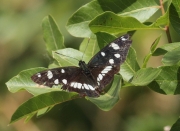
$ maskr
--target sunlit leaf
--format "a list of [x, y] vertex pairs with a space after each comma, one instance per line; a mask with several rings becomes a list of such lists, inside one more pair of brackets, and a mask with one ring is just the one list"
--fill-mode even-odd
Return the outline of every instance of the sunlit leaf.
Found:
[[[170, 22], [169, 21], [169, 8], [171, 4], [172, 0], [169, 0], [165, 2], [167, 2], [167, 8], [165, 14], [164, 14], [157, 19], [155, 23], [156, 26], [162, 26], [163, 29], [165, 25], [168, 25], [168, 27]], [[164, 2], [164, 4], [165, 4], [165, 3]]]
[[53, 52], [53, 58], [57, 60], [60, 66], [78, 66], [79, 60], [81, 60], [83, 55], [83, 53], [75, 49], [71, 48], [66, 48], [64, 49], [58, 50]]
[[50, 15], [44, 18], [42, 23], [43, 33], [44, 39], [46, 43], [46, 48], [49, 53], [52, 54], [52, 51], [64, 48], [65, 47], [64, 44], [64, 39], [60, 31], [59, 30], [57, 25], [51, 16]]
[[147, 20], [160, 8], [158, 4], [153, 0], [149, 1], [145, 0], [113, 0], [97, 0], [101, 6], [101, 8], [105, 11], [111, 11], [117, 14], [122, 16], [122, 15], [134, 17], [135, 18], [142, 22], [145, 22]]
[[160, 7], [154, 0], [149, 1], [145, 0], [140, 0], [136, 1], [132, 0], [120, 0], [122, 1], [116, 0], [110, 0], [112, 1], [106, 0], [95, 0], [93, 1], [88, 3], [80, 8], [72, 15], [67, 24], [67, 28], [70, 33], [74, 36], [79, 37], [92, 37], [93, 35], [91, 31], [88, 26], [90, 21], [99, 15], [105, 12], [106, 11], [110, 11], [115, 13], [119, 16], [129, 16], [133, 17], [137, 19], [141, 22], [144, 22], [150, 18]]
[[164, 25], [169, 25], [169, 10], [167, 10], [167, 12], [163, 15], [159, 17], [156, 21], [155, 25], [158, 26], [162, 26], [163, 29]]
[[159, 29], [159, 27], [155, 27], [154, 25], [147, 26], [141, 23], [136, 19], [132, 17], [128, 17], [118, 16], [119, 15], [112, 13], [114, 12], [106, 12], [98, 16], [90, 22], [89, 27], [90, 25], [90, 28], [94, 33], [102, 31], [103, 32], [105, 32], [115, 34], [121, 33], [134, 30], [151, 29]]
[[90, 21], [95, 17], [103, 12], [103, 11], [100, 6], [98, 2], [96, 1], [92, 1], [78, 9], [69, 19], [66, 28], [67, 26], [67, 29], [71, 35], [78, 37], [90, 37], [94, 36], [89, 28], [89, 26], [88, 26]]
[[84, 39], [80, 46], [79, 50], [82, 52], [83, 52], [84, 56], [83, 54], [83, 59], [87, 64], [91, 58], [99, 51], [99, 47], [96, 39], [91, 39], [87, 38], [85, 39]]
[[133, 79], [131, 83], [137, 86], [144, 86], [148, 84], [153, 81], [157, 76], [158, 78], [159, 73], [160, 75], [161, 69], [153, 68], [141, 68], [143, 69], [138, 70], [134, 75]]

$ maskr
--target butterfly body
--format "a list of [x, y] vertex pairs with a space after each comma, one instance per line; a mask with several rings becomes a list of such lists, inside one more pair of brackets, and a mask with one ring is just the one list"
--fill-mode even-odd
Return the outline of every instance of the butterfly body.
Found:
[[78, 92], [81, 96], [98, 97], [101, 93], [107, 84], [109, 84], [112, 80], [114, 76], [114, 74], [118, 73], [120, 69], [120, 65], [125, 61], [129, 48], [132, 42], [128, 34], [125, 35], [120, 37], [115, 40], [106, 46], [101, 50], [86, 64], [84, 61], [80, 60], [79, 63], [79, 67], [73, 66], [56, 68], [43, 71], [33, 75], [31, 78], [32, 80], [40, 85], [44, 85], [50, 87], [54, 86], [55, 85], [62, 85], [62, 89], [64, 90]]

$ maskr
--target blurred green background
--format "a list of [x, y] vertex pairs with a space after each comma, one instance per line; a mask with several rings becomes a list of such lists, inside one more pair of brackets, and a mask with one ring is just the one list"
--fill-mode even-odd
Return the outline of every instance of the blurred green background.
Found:
[[[13, 124], [9, 125], [10, 119], [13, 113], [18, 107], [21, 104], [32, 97], [28, 92], [22, 91], [14, 94], [9, 92], [5, 84], [9, 79], [16, 75], [21, 71], [29, 68], [38, 67], [48, 67], [48, 59], [45, 48], [45, 43], [43, 40], [41, 25], [42, 19], [46, 16], [50, 14], [54, 17], [61, 31], [65, 38], [65, 46], [77, 48], [82, 40], [83, 39], [76, 38], [70, 35], [66, 30], [65, 26], [68, 19], [79, 7], [89, 2], [89, 0], [70, 0], [66, 1], [62, 0], [1, 0], [0, 3], [0, 131], [61, 131], [102, 131], [163, 131], [163, 128], [167, 126], [171, 126], [178, 118], [180, 111], [180, 101], [179, 96], [168, 95], [168, 96], [159, 94], [152, 91], [146, 87], [131, 87], [122, 89], [120, 93], [121, 99], [111, 111], [105, 112], [98, 109], [95, 105], [84, 99], [78, 99], [55, 106], [50, 112], [43, 116], [38, 118], [34, 118], [27, 123], [25, 123], [21, 120]], [[133, 40], [133, 47], [136, 49], [139, 63], [142, 64], [143, 58], [148, 51], [154, 40], [162, 33], [162, 38], [160, 42], [160, 45], [168, 43], [165, 33], [159, 30], [137, 31], [132, 38]], [[161, 57], [151, 58], [148, 66], [155, 67], [160, 66]], [[172, 29], [171, 31], [174, 41], [179, 41]], [[157, 12], [152, 20], [156, 18], [161, 12]]]

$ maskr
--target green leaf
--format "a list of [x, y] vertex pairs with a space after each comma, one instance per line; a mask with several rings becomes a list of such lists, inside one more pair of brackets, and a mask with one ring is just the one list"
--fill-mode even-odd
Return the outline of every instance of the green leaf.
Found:
[[176, 9], [172, 3], [170, 6], [169, 16], [170, 22], [175, 31], [179, 34], [180, 34], [180, 27], [179, 29], [180, 22], [180, 18], [176, 10]]
[[46, 113], [50, 111], [54, 106], [49, 107], [45, 108], [44, 108], [38, 111], [36, 116], [39, 117]]
[[179, 47], [177, 48], [176, 48], [166, 53], [162, 59], [162, 63], [165, 65], [173, 65], [178, 64], [178, 63], [180, 60], [180, 47]]
[[125, 81], [127, 81], [131, 80], [134, 75], [140, 68], [138, 63], [137, 62], [137, 56], [135, 50], [131, 47], [130, 47], [126, 60], [121, 66], [120, 69], [120, 73]]
[[172, 125], [174, 126], [172, 126], [170, 131], [178, 131], [180, 128], [180, 118]]
[[162, 69], [152, 68], [143, 68], [139, 70], [138, 70], [134, 75], [133, 79], [131, 83], [137, 86], [144, 86], [150, 83], [160, 74], [161, 70]]
[[32, 113], [28, 115], [25, 120], [25, 124], [26, 123], [37, 113]]
[[98, 32], [96, 33], [98, 44], [101, 49], [111, 42], [116, 39], [116, 36], [103, 32]]
[[67, 24], [67, 29], [70, 33], [72, 35], [78, 37], [94, 37], [94, 36], [89, 28], [89, 22], [96, 17], [106, 11], [111, 11], [117, 14], [117, 15], [130, 16], [131, 16], [137, 19], [142, 22], [144, 22], [150, 18], [160, 7], [158, 6], [154, 0], [149, 1], [143, 0], [134, 1], [130, 0], [120, 0], [122, 1], [116, 0], [110, 0], [112, 1], [106, 0], [95, 0], [91, 2], [90, 2], [87, 4], [78, 9], [70, 18]]
[[112, 12], [106, 12], [98, 16], [90, 22], [89, 27], [90, 25], [90, 28], [94, 33], [102, 31], [103, 32], [105, 32], [115, 34], [121, 33], [134, 30], [151, 29], [160, 29], [159, 27], [155, 27], [154, 25], [147, 26], [141, 23], [136, 19], [132, 17], [127, 17], [119, 16], [115, 14]]
[[158, 18], [155, 23], [156, 26], [160, 26], [169, 25], [169, 8], [166, 13]]
[[49, 69], [56, 68], [60, 67], [59, 63], [55, 60], [53, 60], [53, 62], [48, 65], [48, 67]]
[[64, 39], [61, 33], [58, 28], [58, 27], [53, 18], [50, 15], [44, 18], [42, 23], [43, 33], [44, 39], [46, 43], [46, 48], [50, 55], [52, 54], [52, 50], [53, 51], [64, 48], [65, 47], [64, 44]]
[[179, 66], [175, 66], [177, 65], [173, 66], [163, 66], [158, 69], [161, 69], [161, 73], [159, 75], [155, 80], [156, 81], [154, 81], [148, 85], [148, 87], [155, 91], [159, 93], [166, 94], [180, 94], [180, 70]]
[[155, 50], [152, 55], [155, 56], [163, 55], [166, 54], [166, 53], [171, 51], [175, 49], [180, 47], [180, 42], [174, 42], [176, 43], [165, 44]]
[[160, 40], [161, 36], [161, 34], [153, 43], [151, 46], [150, 50], [152, 55], [153, 51], [154, 52]]
[[86, 38], [88, 39], [84, 39], [80, 46], [79, 50], [82, 52], [83, 52], [84, 56], [83, 55], [83, 59], [87, 64], [91, 58], [99, 51], [99, 47], [96, 39], [90, 39]]
[[156, 20], [155, 25], [158, 26], [164, 26], [162, 27], [163, 29], [165, 25], [168, 25], [169, 27], [169, 8], [172, 2], [172, 0], [165, 1], [167, 2], [167, 8], [165, 14], [161, 16]]
[[159, 36], [153, 43], [151, 46], [150, 51], [145, 57], [143, 63], [142, 68], [146, 68], [147, 63], [154, 52], [160, 40], [161, 36]]
[[49, 88], [43, 87], [43, 88], [41, 87], [37, 84], [32, 81], [31, 78], [32, 75], [43, 70], [46, 70], [46, 68], [33, 68], [35, 69], [31, 69], [25, 70], [21, 72], [16, 76], [9, 80], [6, 84], [8, 88], [9, 91], [13, 93], [14, 93], [20, 90], [24, 90], [24, 89], [28, 91], [30, 93], [34, 95], [38, 95], [44, 93], [53, 91], [58, 90], [60, 89], [54, 88]]
[[62, 91], [53, 91], [55, 92], [51, 92], [39, 95], [32, 98], [27, 101], [20, 106], [19, 107], [12, 116], [11, 119], [10, 123], [12, 123], [20, 119], [29, 115], [29, 114], [36, 113], [36, 112], [45, 108], [53, 106], [57, 104], [71, 100], [79, 97], [80, 96], [76, 93], [72, 92], [71, 93]]
[[172, 1], [175, 8], [180, 18], [180, 10], [179, 6], [180, 8], [180, 4], [179, 0], [174, 0]]
[[70, 34], [77, 37], [94, 37], [94, 33], [93, 35], [90, 29], [89, 30], [89, 26], [88, 26], [90, 21], [95, 17], [103, 12], [103, 11], [97, 1], [92, 1], [78, 9], [70, 18], [67, 23], [66, 27]]
[[87, 97], [86, 98], [98, 106], [101, 110], [108, 111], [113, 108], [115, 104], [119, 101], [119, 94], [121, 86], [121, 81], [120, 76], [116, 75], [114, 77], [113, 83], [111, 87], [107, 93], [97, 98], [93, 98]]
[[119, 15], [124, 16], [130, 16], [135, 18], [142, 22], [145, 22], [147, 20], [160, 8], [158, 4], [153, 0], [149, 1], [145, 0], [135, 0], [137, 1], [129, 0], [98, 0], [99, 4], [100, 4], [102, 9], [105, 11], [111, 11]]
[[63, 67], [64, 66], [78, 66], [79, 60], [80, 60], [82, 59], [83, 53], [75, 49], [71, 48], [67, 48], [59, 50], [58, 50], [54, 52], [53, 53], [53, 58], [58, 61], [59, 65]]

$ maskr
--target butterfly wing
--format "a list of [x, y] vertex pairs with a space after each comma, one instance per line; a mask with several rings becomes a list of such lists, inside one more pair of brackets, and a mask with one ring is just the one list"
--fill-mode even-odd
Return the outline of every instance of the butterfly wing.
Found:
[[31, 78], [35, 83], [46, 86], [51, 87], [55, 85], [62, 85], [62, 89], [65, 90], [69, 91], [73, 91], [77, 92], [82, 96], [98, 97], [99, 95], [99, 94], [95, 89], [95, 88], [97, 85], [92, 76], [86, 76], [79, 67], [69, 66], [71, 67], [67, 67], [57, 68], [47, 70], [34, 74]]
[[95, 89], [98, 88], [97, 82], [96, 81], [93, 77], [92, 75], [88, 75], [84, 73], [83, 72], [82, 70], [80, 71], [70, 80], [68, 85], [65, 85], [61, 88], [65, 90], [78, 92], [81, 96], [97, 97], [99, 96], [99, 94], [98, 90]]
[[79, 72], [79, 68], [77, 67], [71, 66], [69, 67], [65, 67], [59, 68], [49, 69], [41, 72], [37, 72], [39, 73], [33, 75], [31, 78], [34, 82], [40, 85], [49, 86], [47, 87], [52, 87], [53, 85], [57, 85], [61, 84], [62, 85], [66, 85], [68, 81], [67, 82], [67, 78], [71, 77], [74, 72], [75, 74]]
[[103, 89], [107, 84], [111, 82], [114, 76], [114, 74], [116, 74], [119, 72], [120, 68], [120, 66], [126, 59], [127, 54], [129, 49], [132, 42], [130, 39], [130, 37], [127, 33], [126, 35], [124, 35], [111, 42], [111, 43], [106, 46], [101, 50], [89, 61], [88, 66], [88, 67], [92, 74], [96, 79], [97, 82], [99, 86], [99, 90], [103, 90]]

